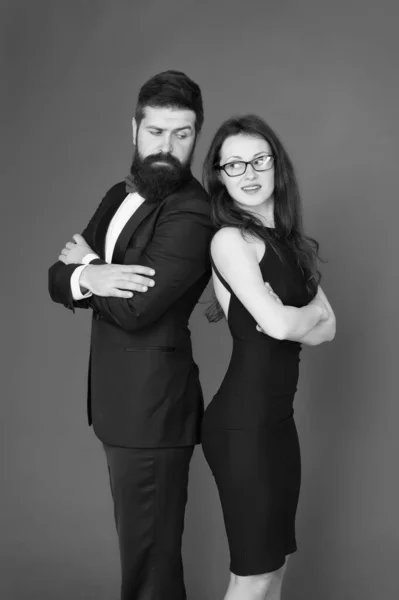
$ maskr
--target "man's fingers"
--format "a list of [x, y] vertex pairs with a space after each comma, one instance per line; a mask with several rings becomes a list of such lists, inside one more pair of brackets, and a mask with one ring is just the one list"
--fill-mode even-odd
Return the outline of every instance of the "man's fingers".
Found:
[[141, 292], [145, 292], [148, 290], [148, 286], [143, 285], [132, 281], [121, 279], [116, 281], [113, 284], [116, 288], [120, 289], [133, 290]]
[[65, 248], [70, 249], [74, 247], [75, 245], [75, 243], [70, 241], [65, 244]]
[[80, 245], [88, 246], [88, 245], [84, 238], [79, 234], [74, 234], [73, 237], [74, 242]]
[[145, 266], [139, 265], [112, 265], [115, 267], [119, 267], [122, 272], [124, 272], [144, 275], [148, 276], [152, 277], [151, 276], [155, 275], [155, 270], [151, 268]]
[[81, 284], [89, 289], [95, 294], [107, 297], [130, 298], [134, 295], [133, 291], [141, 293], [147, 292], [155, 283], [152, 279], [138, 274], [148, 275], [150, 273], [154, 273], [153, 269], [139, 265], [120, 265], [108, 264], [106, 265], [88, 265], [81, 275]]
[[60, 256], [59, 254], [58, 260], [64, 263], [65, 264], [67, 264], [65, 257], [62, 253]]
[[134, 274], [130, 275], [130, 280], [134, 283], [140, 284], [143, 286], [152, 287], [155, 285], [155, 281], [146, 277], [140, 276], [142, 275], [140, 275]]
[[120, 278], [120, 280], [136, 284], [143, 286], [152, 287], [155, 285], [155, 281], [146, 277], [144, 277], [140, 275], [122, 272], [123, 273], [118, 273], [116, 276]]
[[133, 292], [126, 290], [122, 290], [115, 288], [111, 290], [110, 291], [107, 295], [107, 296], [114, 297], [126, 298], [130, 298], [134, 295]]

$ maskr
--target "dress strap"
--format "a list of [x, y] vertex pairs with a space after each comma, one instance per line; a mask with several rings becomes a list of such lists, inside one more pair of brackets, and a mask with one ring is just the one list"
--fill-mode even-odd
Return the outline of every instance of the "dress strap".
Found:
[[234, 293], [229, 285], [223, 277], [217, 268], [212, 257], [213, 256], [210, 257], [211, 261], [212, 267], [216, 274], [218, 278], [224, 287], [232, 294]]

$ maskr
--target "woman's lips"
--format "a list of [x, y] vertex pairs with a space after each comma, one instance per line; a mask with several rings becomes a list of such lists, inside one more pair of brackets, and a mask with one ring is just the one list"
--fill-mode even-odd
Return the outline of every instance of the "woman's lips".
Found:
[[241, 188], [245, 193], [254, 194], [260, 190], [261, 189], [261, 185], [255, 184], [253, 185], [251, 185], [245, 186]]

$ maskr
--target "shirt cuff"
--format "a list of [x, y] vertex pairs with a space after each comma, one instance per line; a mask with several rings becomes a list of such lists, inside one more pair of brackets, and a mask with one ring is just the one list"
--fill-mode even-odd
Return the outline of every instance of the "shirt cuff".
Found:
[[[79, 281], [81, 273], [85, 269], [87, 265], [83, 264], [75, 269], [72, 273], [70, 283], [73, 300], [78, 301], [92, 296], [92, 294], [89, 290], [86, 294], [82, 294]], [[97, 258], [96, 254], [91, 256], [93, 256]], [[89, 256], [91, 255], [86, 255]]]
[[90, 253], [86, 255], [85, 255], [82, 260], [82, 264], [86, 265], [90, 263], [92, 261], [99, 258], [100, 257], [96, 254], [94, 253]]

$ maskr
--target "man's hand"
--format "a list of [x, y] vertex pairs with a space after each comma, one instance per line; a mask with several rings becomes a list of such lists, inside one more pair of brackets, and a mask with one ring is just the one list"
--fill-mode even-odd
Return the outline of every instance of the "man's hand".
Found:
[[93, 265], [89, 264], [83, 269], [79, 280], [80, 286], [98, 296], [111, 297], [130, 298], [134, 295], [132, 290], [144, 292], [155, 285], [155, 281], [147, 277], [155, 274], [154, 270], [148, 267], [137, 265], [118, 265], [114, 264], [98, 265]]
[[[272, 296], [278, 303], [283, 304], [280, 298], [274, 291], [268, 282], [265, 282], [265, 286], [270, 296]], [[258, 331], [262, 333], [266, 333], [264, 331], [260, 326], [261, 325], [256, 325], [257, 332]]]
[[88, 254], [95, 253], [86, 242], [82, 236], [76, 233], [73, 237], [73, 241], [67, 242], [64, 248], [62, 249], [58, 259], [65, 264], [82, 264], [83, 258]]

